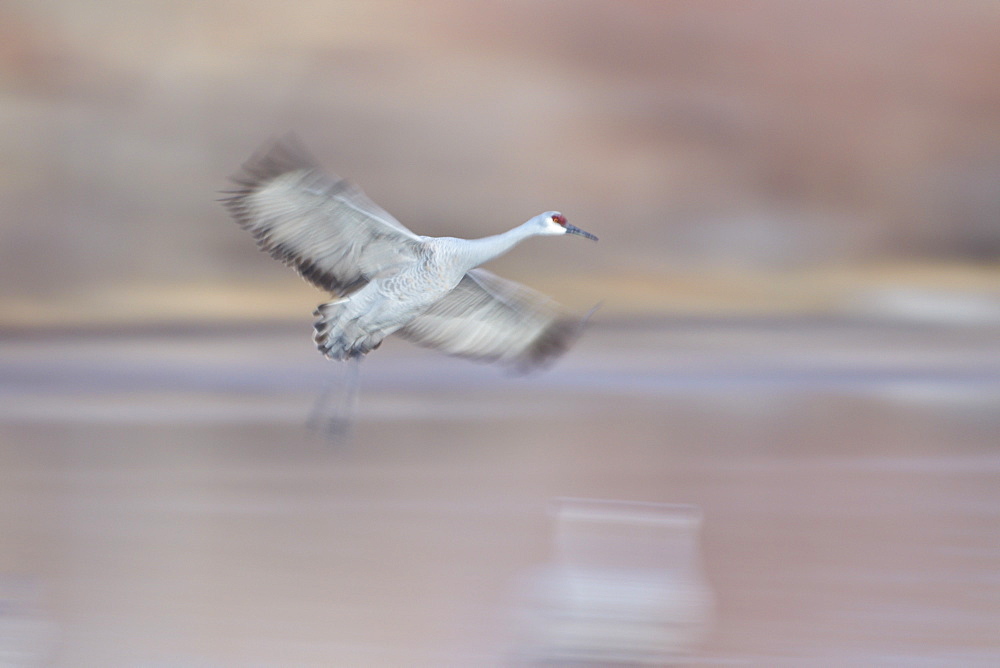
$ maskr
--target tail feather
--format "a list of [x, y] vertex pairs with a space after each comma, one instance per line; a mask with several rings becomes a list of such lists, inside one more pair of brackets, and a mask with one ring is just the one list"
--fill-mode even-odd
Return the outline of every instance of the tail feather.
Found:
[[367, 332], [360, 327], [356, 320], [345, 317], [348, 297], [319, 305], [313, 314], [318, 318], [314, 324], [314, 341], [322, 354], [329, 359], [340, 360], [359, 358], [379, 346], [386, 334], [379, 332]]

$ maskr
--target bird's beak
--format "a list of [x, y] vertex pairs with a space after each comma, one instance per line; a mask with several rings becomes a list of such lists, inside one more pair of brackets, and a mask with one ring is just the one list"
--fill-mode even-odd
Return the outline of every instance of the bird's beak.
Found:
[[582, 236], [586, 238], [594, 241], [598, 241], [598, 237], [592, 234], [572, 225], [568, 224], [565, 227], [567, 234], [573, 234]]

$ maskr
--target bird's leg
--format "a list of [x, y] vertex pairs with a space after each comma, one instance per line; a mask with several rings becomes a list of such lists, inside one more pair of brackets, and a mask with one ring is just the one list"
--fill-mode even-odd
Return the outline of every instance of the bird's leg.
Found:
[[356, 410], [359, 387], [360, 356], [353, 356], [338, 366], [344, 367], [340, 377], [332, 376], [325, 381], [323, 390], [314, 404], [307, 422], [309, 428], [332, 440], [347, 437], [350, 433]]

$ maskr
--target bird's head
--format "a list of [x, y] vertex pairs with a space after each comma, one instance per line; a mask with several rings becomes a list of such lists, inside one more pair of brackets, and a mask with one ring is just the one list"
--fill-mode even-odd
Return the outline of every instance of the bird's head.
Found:
[[540, 234], [547, 235], [555, 235], [572, 234], [579, 235], [597, 242], [598, 238], [594, 235], [568, 223], [566, 217], [559, 212], [555, 211], [549, 211], [534, 217], [540, 228]]

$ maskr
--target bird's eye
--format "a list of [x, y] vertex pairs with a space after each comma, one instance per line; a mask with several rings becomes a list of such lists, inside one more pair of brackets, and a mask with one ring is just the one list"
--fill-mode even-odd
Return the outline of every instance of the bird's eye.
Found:
[[565, 227], [567, 223], [566, 219], [562, 214], [557, 214], [552, 216], [552, 220], [560, 225]]

